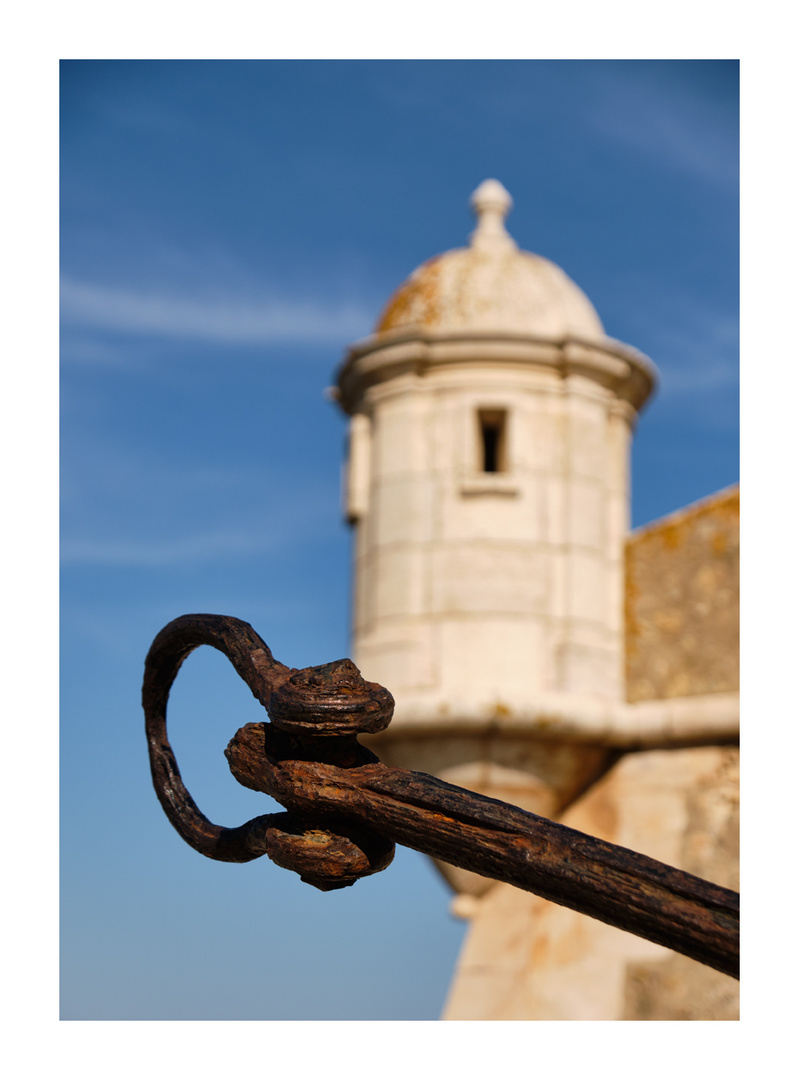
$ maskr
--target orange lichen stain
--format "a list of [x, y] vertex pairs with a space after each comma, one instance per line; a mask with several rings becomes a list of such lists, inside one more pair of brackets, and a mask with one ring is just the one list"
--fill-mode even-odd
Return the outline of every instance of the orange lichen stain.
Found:
[[403, 283], [390, 298], [379, 319], [374, 332], [380, 334], [408, 324], [427, 325], [434, 325], [438, 318], [440, 302], [440, 261], [443, 256], [438, 255], [428, 260]]
[[[720, 579], [720, 568], [703, 564], [698, 570], [694, 576], [692, 583], [695, 589], [704, 594], [711, 594], [717, 590], [721, 583]], [[723, 575], [723, 568], [721, 568], [721, 572]]]
[[660, 611], [655, 613], [654, 618], [655, 625], [661, 630], [667, 633], [672, 634], [676, 633], [682, 628], [684, 621], [682, 613], [674, 611]]
[[685, 518], [681, 521], [662, 526], [657, 534], [666, 548], [672, 550], [679, 548], [685, 540], [686, 524]]
[[738, 487], [719, 493], [635, 532], [628, 539], [625, 552], [625, 668], [628, 701], [670, 697], [727, 689], [733, 680], [719, 668], [717, 653], [722, 648], [731, 659], [736, 645], [725, 640], [726, 626], [736, 618], [739, 493]]
[[711, 497], [695, 505], [684, 508], [665, 518], [651, 523], [635, 533], [628, 542], [628, 546], [640, 551], [644, 545], [659, 540], [668, 548], [679, 547], [689, 533], [700, 521], [715, 520], [722, 526], [726, 523], [730, 528], [739, 517], [739, 507], [740, 497], [739, 488], [733, 489]]
[[535, 721], [535, 729], [541, 731], [546, 731], [551, 729], [557, 725], [559, 721], [557, 717], [540, 714]]
[[641, 591], [634, 574], [635, 566], [633, 543], [628, 539], [625, 549], [624, 600], [624, 615], [626, 638], [626, 652], [628, 661], [637, 650], [636, 640], [640, 635], [641, 630], [637, 615], [637, 604], [640, 598]]

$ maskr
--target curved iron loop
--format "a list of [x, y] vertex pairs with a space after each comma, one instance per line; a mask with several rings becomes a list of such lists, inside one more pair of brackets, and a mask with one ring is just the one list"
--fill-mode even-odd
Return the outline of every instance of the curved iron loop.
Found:
[[[197, 615], [174, 620], [156, 638], [146, 661], [143, 697], [154, 786], [170, 821], [189, 845], [212, 858], [240, 862], [265, 854], [320, 889], [339, 888], [390, 864], [395, 842], [498, 881], [505, 882], [679, 952], [737, 978], [739, 958], [739, 894], [655, 860], [425, 774], [386, 766], [357, 741], [357, 733], [381, 731], [391, 720], [394, 699], [383, 687], [365, 681], [349, 659], [296, 672], [275, 661], [266, 645], [247, 623], [223, 616]], [[166, 735], [166, 705], [170, 687], [185, 656], [201, 643], [224, 651], [273, 721], [246, 725], [237, 732], [225, 751], [232, 774], [241, 784], [276, 798], [290, 813], [258, 817], [237, 829], [223, 829], [204, 818], [184, 786]]]
[[389, 839], [460, 868], [515, 886], [666, 947], [737, 978], [739, 961], [739, 894], [641, 854], [422, 773], [366, 761], [355, 767], [343, 768], [323, 754], [323, 739], [315, 756], [272, 725], [251, 723], [239, 730], [225, 752], [233, 774], [242, 785], [270, 795], [295, 814], [340, 813]]
[[258, 816], [236, 829], [214, 824], [200, 811], [184, 784], [167, 735], [166, 718], [169, 693], [183, 661], [199, 645], [210, 645], [225, 654], [260, 703], [276, 713], [276, 723], [299, 735], [314, 729], [314, 715], [320, 715], [318, 730], [328, 744], [330, 758], [345, 767], [348, 761], [377, 760], [355, 740], [355, 732], [381, 730], [390, 720], [394, 699], [381, 687], [366, 683], [350, 660], [297, 671], [275, 660], [266, 644], [248, 623], [231, 617], [196, 613], [173, 620], [157, 634], [146, 658], [142, 697], [154, 789], [170, 822], [185, 841], [204, 856], [221, 861], [246, 862], [266, 854], [280, 866], [299, 872], [304, 880], [323, 890], [341, 888], [390, 864], [395, 845], [363, 827], [339, 820], [338, 815], [281, 813]]

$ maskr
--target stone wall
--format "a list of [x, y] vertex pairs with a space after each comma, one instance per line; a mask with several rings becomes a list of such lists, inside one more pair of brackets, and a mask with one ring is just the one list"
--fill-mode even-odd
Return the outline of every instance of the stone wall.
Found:
[[627, 540], [625, 594], [627, 700], [633, 702], [738, 690], [739, 678], [739, 488], [735, 486], [634, 532]]
[[[483, 898], [460, 903], [461, 913], [472, 920], [443, 1017], [447, 1020], [738, 1020], [738, 981], [650, 942], [506, 884], [495, 884]], [[627, 754], [561, 817], [572, 828], [642, 853], [732, 889], [738, 889], [738, 749], [733, 747], [701, 747], [678, 750], [656, 750]]]

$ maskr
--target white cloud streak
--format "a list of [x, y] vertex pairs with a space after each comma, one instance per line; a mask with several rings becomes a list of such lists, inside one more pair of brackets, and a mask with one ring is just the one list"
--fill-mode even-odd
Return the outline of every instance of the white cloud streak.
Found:
[[739, 380], [738, 343], [738, 320], [732, 317], [697, 315], [691, 323], [693, 332], [670, 332], [665, 335], [663, 341], [668, 359], [662, 366], [661, 396], [666, 397], [683, 397], [687, 395], [699, 395], [737, 388]]
[[702, 365], [672, 365], [664, 379], [660, 392], [662, 397], [669, 398], [738, 388], [739, 380], [738, 369], [736, 365], [720, 358], [714, 358], [709, 362], [704, 357]]
[[277, 544], [263, 531], [249, 533], [236, 529], [207, 532], [199, 532], [159, 541], [145, 538], [112, 540], [97, 538], [67, 540], [62, 546], [62, 563], [71, 565], [82, 564], [150, 567], [202, 562], [224, 558], [270, 552]]
[[[65, 523], [60, 555], [63, 566], [167, 567], [217, 563], [255, 556], [268, 558], [334, 534], [338, 525], [335, 491], [326, 492], [322, 499], [316, 490], [305, 489], [300, 497], [286, 497], [280, 501], [279, 508], [269, 514], [246, 518], [226, 516], [228, 520], [220, 527], [208, 521], [191, 524], [161, 518], [158, 531], [148, 534], [130, 513], [123, 520], [111, 520], [101, 511], [78, 516], [73, 512]], [[93, 528], [86, 529], [86, 518], [95, 523]], [[196, 506], [189, 506], [184, 513], [196, 510]]]
[[657, 337], [657, 348], [652, 348], [661, 376], [654, 404], [662, 422], [669, 416], [682, 423], [689, 417], [692, 424], [701, 424], [705, 430], [730, 435], [739, 425], [738, 397], [740, 380], [737, 319], [733, 316], [696, 312], [690, 313], [687, 305], [681, 311], [681, 318], [675, 320], [681, 329], [666, 328]]
[[605, 73], [591, 117], [595, 129], [602, 135], [659, 161], [664, 167], [679, 171], [726, 193], [734, 194], [737, 190], [738, 168], [736, 132], [730, 117], [717, 115], [707, 103], [685, 91], [664, 101], [661, 94], [641, 80], [626, 80], [615, 74]]
[[65, 324], [120, 333], [245, 345], [278, 342], [314, 343], [352, 340], [369, 332], [375, 316], [353, 302], [326, 304], [313, 299], [291, 299], [265, 298], [262, 303], [222, 293], [179, 295], [128, 287], [97, 284], [65, 277], [61, 286], [62, 317]]
[[66, 530], [61, 546], [61, 561], [63, 566], [167, 567], [216, 563], [256, 556], [270, 558], [306, 543], [315, 543], [322, 537], [333, 537], [338, 525], [334, 497], [322, 500], [307, 492], [301, 500], [287, 500], [281, 511], [262, 518], [228, 522], [222, 527], [199, 523], [194, 528], [172, 522], [163, 525], [158, 535], [143, 535], [141, 528], [132, 527], [126, 535], [120, 533], [125, 523], [115, 522], [115, 528], [105, 528], [109, 522], [102, 522], [89, 534], [83, 529]]

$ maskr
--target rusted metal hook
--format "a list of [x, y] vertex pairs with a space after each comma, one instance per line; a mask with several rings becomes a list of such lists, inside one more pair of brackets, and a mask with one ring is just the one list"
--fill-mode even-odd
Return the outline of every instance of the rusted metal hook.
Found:
[[266, 854], [280, 866], [300, 872], [303, 880], [323, 890], [341, 888], [390, 864], [395, 844], [355, 823], [340, 821], [339, 814], [313, 810], [310, 821], [301, 813], [263, 814], [234, 829], [213, 824], [199, 809], [184, 784], [167, 735], [166, 715], [169, 692], [184, 659], [199, 645], [209, 645], [224, 653], [257, 699], [268, 711], [275, 728], [283, 733], [288, 753], [308, 757], [307, 732], [312, 732], [324, 747], [323, 756], [348, 767], [378, 760], [355, 740], [356, 731], [377, 732], [389, 724], [394, 700], [381, 686], [366, 683], [350, 660], [298, 671], [275, 660], [270, 650], [249, 624], [229, 616], [186, 615], [171, 622], [155, 638], [146, 659], [142, 694], [153, 784], [166, 816], [185, 841], [204, 856], [221, 861], [246, 862]]
[[[737, 978], [739, 961], [739, 894], [629, 850], [583, 834], [552, 821], [417, 772], [385, 766], [356, 740], [359, 733], [377, 733], [390, 723], [394, 702], [387, 689], [365, 681], [349, 659], [297, 671], [278, 662], [251, 626], [237, 619], [215, 615], [186, 615], [170, 623], [156, 636], [145, 663], [143, 699], [153, 781], [161, 804], [174, 827], [192, 847], [211, 858], [240, 863], [267, 854], [276, 864], [299, 872], [303, 880], [324, 890], [340, 888], [389, 865], [397, 842], [454, 865], [511, 884], [672, 949]], [[186, 655], [203, 643], [223, 651], [270, 716], [271, 723], [249, 724], [238, 731], [225, 751], [233, 776], [243, 785], [275, 797], [289, 812], [260, 816], [233, 830], [212, 824], [200, 811], [183, 784], [166, 732], [166, 708], [170, 688]]]

